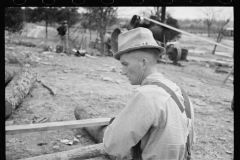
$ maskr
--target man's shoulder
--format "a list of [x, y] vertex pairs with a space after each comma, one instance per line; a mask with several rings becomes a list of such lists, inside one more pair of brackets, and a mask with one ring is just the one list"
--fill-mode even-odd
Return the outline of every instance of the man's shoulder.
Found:
[[148, 84], [150, 85], [146, 85], [140, 86], [141, 87], [137, 88], [137, 91], [143, 94], [150, 94], [156, 92], [161, 92], [161, 93], [166, 91], [163, 89], [163, 88], [153, 84]]
[[170, 96], [164, 89], [155, 85], [144, 85], [138, 88], [137, 89], [137, 93], [142, 95], [143, 96], [148, 99], [156, 98], [157, 96], [157, 98], [166, 99], [164, 98], [168, 99]]

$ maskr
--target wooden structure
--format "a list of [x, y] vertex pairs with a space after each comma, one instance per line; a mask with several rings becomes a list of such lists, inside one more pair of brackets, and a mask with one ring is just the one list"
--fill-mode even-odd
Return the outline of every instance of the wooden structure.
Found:
[[[40, 131], [47, 131], [51, 130], [64, 129], [78, 128], [85, 127], [105, 126], [109, 124], [110, 118], [96, 118], [94, 119], [88, 119], [72, 121], [59, 122], [55, 122], [39, 124], [20, 125], [10, 126], [5, 126], [6, 134], [11, 134], [26, 133]], [[21, 160], [60, 160], [58, 159], [65, 160], [74, 160], [78, 159], [79, 160], [93, 158], [106, 155], [106, 154], [103, 149], [102, 151], [103, 146], [102, 143], [98, 143], [100, 144], [92, 145], [88, 146], [71, 150], [56, 153], [43, 155], [38, 156], [24, 159]]]

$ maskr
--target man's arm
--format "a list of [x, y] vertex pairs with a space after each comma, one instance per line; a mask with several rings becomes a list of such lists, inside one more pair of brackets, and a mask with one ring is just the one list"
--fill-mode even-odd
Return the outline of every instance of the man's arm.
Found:
[[152, 125], [154, 120], [155, 114], [153, 107], [149, 104], [148, 100], [139, 92], [135, 93], [126, 106], [114, 120], [107, 128], [105, 131], [103, 140], [104, 150], [110, 155], [112, 155], [118, 157], [122, 157], [126, 156], [130, 149], [138, 143], [148, 131], [149, 129]]

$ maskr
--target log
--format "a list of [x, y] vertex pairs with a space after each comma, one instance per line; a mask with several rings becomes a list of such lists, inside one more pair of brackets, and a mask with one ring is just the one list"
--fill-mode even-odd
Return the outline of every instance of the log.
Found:
[[[88, 119], [100, 117], [100, 114], [93, 110], [94, 109], [88, 108], [76, 107], [74, 111], [75, 117], [77, 120]], [[104, 132], [107, 126], [107, 125], [103, 126], [89, 127], [84, 127], [84, 129], [94, 141], [96, 143], [101, 143], [103, 142], [103, 138]]]
[[5, 68], [5, 86], [7, 86], [7, 85], [13, 78], [16, 73], [16, 72], [11, 70], [7, 68]]
[[79, 160], [93, 158], [103, 156], [107, 154], [105, 152], [101, 153], [101, 152], [103, 145], [102, 143], [98, 144], [91, 145], [84, 147], [70, 150], [56, 153], [43, 155], [40, 156], [23, 159], [20, 160]]
[[[75, 117], [78, 120], [83, 119], [98, 118], [96, 117], [100, 118], [101, 117], [101, 113], [97, 112], [94, 110], [90, 108], [76, 107], [74, 111]], [[93, 140], [96, 143], [102, 143], [103, 141], [104, 132], [107, 126], [106, 124], [105, 126], [87, 127], [83, 128], [89, 135]], [[130, 152], [129, 154], [125, 156], [122, 160], [128, 160], [132, 159]], [[115, 157], [110, 155], [106, 155], [105, 157], [111, 159], [109, 160], [114, 160], [117, 158]], [[112, 118], [109, 123], [110, 124], [112, 120]]]
[[19, 105], [29, 92], [29, 91], [36, 80], [36, 74], [30, 67], [24, 66], [19, 70], [5, 89], [5, 119], [7, 119], [16, 108]]

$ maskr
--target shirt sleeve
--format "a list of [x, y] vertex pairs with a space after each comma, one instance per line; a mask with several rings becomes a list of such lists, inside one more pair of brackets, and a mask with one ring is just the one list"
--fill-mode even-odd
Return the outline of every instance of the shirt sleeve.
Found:
[[143, 94], [138, 91], [132, 97], [129, 101], [126, 106], [115, 119], [107, 128], [105, 131], [103, 139], [103, 145], [105, 150], [107, 154], [122, 158], [123, 157], [127, 155], [131, 148], [137, 144], [143, 137], [148, 131], [149, 129], [152, 125], [154, 121], [155, 114], [154, 110], [152, 106], [149, 102], [143, 95]]

